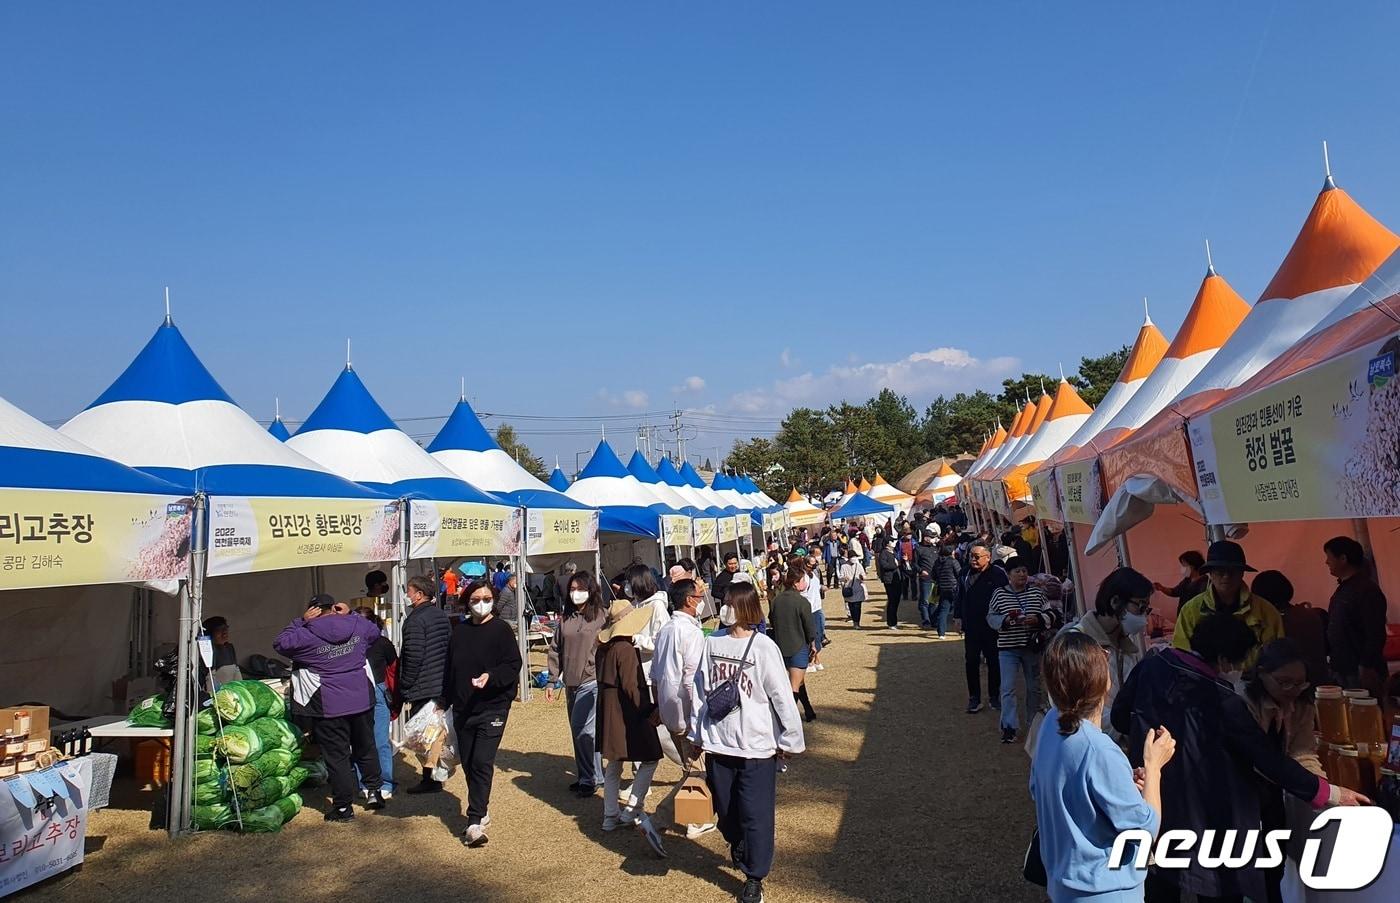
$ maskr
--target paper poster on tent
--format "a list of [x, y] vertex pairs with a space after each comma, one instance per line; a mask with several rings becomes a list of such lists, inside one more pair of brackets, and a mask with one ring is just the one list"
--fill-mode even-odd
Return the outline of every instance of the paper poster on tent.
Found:
[[1190, 421], [1189, 432], [1200, 499], [1208, 521], [1213, 524], [1312, 519], [1400, 516], [1400, 381], [1397, 377], [1400, 339], [1399, 335], [1319, 365]]
[[597, 550], [598, 546], [598, 533], [599, 515], [598, 511], [582, 511], [567, 509], [528, 509], [527, 514], [527, 554], [531, 556], [560, 553]]
[[667, 546], [693, 546], [693, 531], [690, 518], [683, 515], [663, 515], [661, 519], [662, 523], [662, 543]]
[[735, 524], [735, 519], [729, 515], [718, 519], [718, 528], [719, 540], [722, 544], [736, 541], [738, 534]]
[[718, 525], [715, 518], [694, 519], [694, 535], [695, 545], [714, 545], [718, 540]]
[[0, 590], [7, 589], [180, 579], [187, 577], [192, 515], [190, 499], [139, 494], [7, 489], [0, 491]]
[[209, 501], [208, 575], [214, 576], [316, 566], [398, 560], [400, 551], [399, 503], [369, 500], [242, 497], [212, 497]]
[[1064, 519], [1070, 522], [1092, 525], [1096, 523], [1103, 506], [1101, 486], [1100, 468], [1097, 458], [1084, 461], [1075, 461], [1057, 468], [1055, 481], [1058, 485]]
[[510, 556], [518, 555], [521, 547], [521, 509], [464, 502], [436, 502], [415, 500], [411, 502], [410, 557], [414, 559], [476, 557], [491, 555]]
[[1049, 469], [1032, 473], [1027, 479], [1031, 490], [1034, 508], [1038, 520], [1058, 522], [1062, 522], [1064, 517], [1060, 507], [1058, 491], [1055, 485], [1054, 472]]

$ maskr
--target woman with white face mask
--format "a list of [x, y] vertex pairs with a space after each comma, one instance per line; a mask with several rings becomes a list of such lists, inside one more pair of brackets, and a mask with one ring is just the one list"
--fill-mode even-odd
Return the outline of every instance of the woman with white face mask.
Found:
[[490, 825], [489, 802], [494, 771], [494, 761], [517, 689], [522, 661], [514, 631], [505, 620], [496, 616], [498, 593], [487, 581], [472, 582], [465, 593], [470, 620], [455, 627], [448, 646], [444, 694], [452, 709], [459, 755], [468, 787], [467, 827], [461, 838], [469, 848], [487, 843], [486, 828]]
[[1065, 629], [1081, 632], [1091, 637], [1105, 650], [1109, 660], [1110, 687], [1101, 714], [1101, 729], [1120, 743], [1125, 739], [1113, 730], [1108, 716], [1118, 692], [1129, 674], [1142, 658], [1141, 638], [1150, 612], [1150, 597], [1153, 591], [1153, 583], [1135, 569], [1124, 567], [1111, 572], [1101, 584], [1096, 595], [1094, 610], [1086, 614]]
[[577, 779], [568, 788], [581, 798], [592, 797], [602, 779], [602, 764], [596, 742], [597, 685], [595, 664], [598, 634], [605, 624], [606, 612], [597, 583], [589, 573], [580, 571], [570, 579], [563, 619], [555, 630], [548, 649], [547, 666], [550, 683], [545, 692], [547, 701], [555, 698], [555, 685], [562, 681], [573, 746]]

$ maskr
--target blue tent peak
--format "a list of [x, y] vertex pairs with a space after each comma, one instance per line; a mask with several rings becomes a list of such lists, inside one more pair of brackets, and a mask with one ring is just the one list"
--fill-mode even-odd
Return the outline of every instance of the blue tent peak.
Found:
[[624, 478], [630, 475], [628, 470], [623, 466], [620, 460], [604, 439], [600, 441], [591, 459], [578, 476], [578, 480], [596, 477], [605, 477]]
[[102, 394], [90, 405], [89, 409], [112, 402], [131, 401], [150, 401], [174, 404], [203, 400], [234, 402], [200, 361], [173, 322], [166, 320], [132, 362]]
[[283, 442], [290, 438], [290, 432], [280, 418], [276, 418], [269, 427], [268, 432], [275, 438]]
[[682, 487], [688, 485], [685, 479], [669, 458], [663, 457], [656, 468], [657, 474], [664, 483], [673, 487]]
[[366, 434], [386, 429], [397, 429], [396, 425], [372, 396], [354, 370], [347, 365], [342, 371], [325, 396], [298, 430], [297, 435], [307, 434], [318, 430], [331, 429], [362, 433]]
[[712, 488], [717, 491], [734, 488], [734, 484], [732, 479], [721, 470], [715, 474], [711, 484]]
[[627, 470], [641, 482], [647, 484], [658, 484], [663, 482], [657, 472], [639, 451], [635, 451], [627, 466]]
[[568, 489], [570, 482], [560, 468], [556, 467], [550, 476], [547, 482], [550, 487], [561, 493]]
[[687, 460], [682, 466], [680, 471], [681, 475], [688, 485], [694, 488], [705, 488], [706, 485], [698, 473]]
[[469, 403], [464, 398], [458, 402], [449, 418], [427, 449], [430, 453], [445, 450], [487, 451], [500, 448], [497, 443], [486, 429]]

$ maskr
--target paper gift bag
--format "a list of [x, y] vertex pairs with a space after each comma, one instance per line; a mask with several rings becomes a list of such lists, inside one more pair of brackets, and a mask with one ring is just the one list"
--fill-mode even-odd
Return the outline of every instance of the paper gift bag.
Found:
[[714, 820], [712, 797], [706, 782], [702, 777], [692, 776], [684, 779], [675, 797], [675, 821], [678, 826], [712, 824]]

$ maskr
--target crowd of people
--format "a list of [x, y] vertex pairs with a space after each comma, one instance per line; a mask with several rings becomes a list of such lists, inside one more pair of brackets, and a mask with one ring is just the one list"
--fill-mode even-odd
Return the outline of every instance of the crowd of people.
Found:
[[[871, 576], [884, 586], [884, 627], [906, 630], [905, 613], [933, 640], [963, 640], [969, 715], [997, 709], [1002, 744], [1024, 743], [1032, 758], [1030, 785], [1038, 827], [1032, 849], [1051, 899], [1238, 900], [1278, 900], [1280, 869], [1107, 869], [1114, 839], [1125, 830], [1238, 829], [1285, 824], [1288, 796], [1311, 806], [1365, 803], [1363, 791], [1328, 779], [1315, 737], [1314, 687], [1326, 681], [1385, 699], [1385, 601], [1357, 541], [1341, 536], [1324, 543], [1321, 559], [1339, 584], [1326, 610], [1294, 601], [1292, 583], [1280, 571], [1253, 572], [1240, 545], [1224, 540], [1181, 553], [1179, 581], [1169, 587], [1125, 566], [1113, 571], [1080, 606], [1053, 534], [1029, 520], [998, 533], [972, 532], [956, 507], [887, 521], [801, 529], [750, 559], [735, 554], [671, 561], [665, 574], [638, 561], [609, 579], [568, 564], [522, 591], [511, 568], [477, 563], [407, 580], [400, 645], [390, 643], [379, 615], [389, 582], [382, 570], [367, 574], [365, 596], [341, 603], [322, 593], [276, 638], [275, 649], [292, 660], [290, 713], [321, 748], [332, 788], [328, 822], [354, 819], [357, 790], [362, 809], [382, 810], [396, 793], [389, 722], [432, 705], [449, 712], [467, 788], [465, 846], [487, 843], [495, 762], [522, 671], [514, 615], [556, 609], [542, 679], [548, 701], [561, 696], [574, 759], [570, 792], [585, 801], [602, 792], [601, 830], [635, 829], [658, 857], [668, 853], [649, 811], [648, 793], [662, 757], [704, 780], [713, 801], [713, 822], [685, 826], [687, 839], [719, 830], [745, 880], [740, 903], [759, 901], [774, 858], [778, 777], [805, 748], [803, 723], [818, 719], [810, 683], [828, 643], [825, 592], [839, 589], [851, 628], [862, 629]], [[205, 626], [214, 639], [214, 669], [234, 658], [227, 622], [215, 617]], [[443, 771], [426, 768], [407, 794], [441, 792]]]

